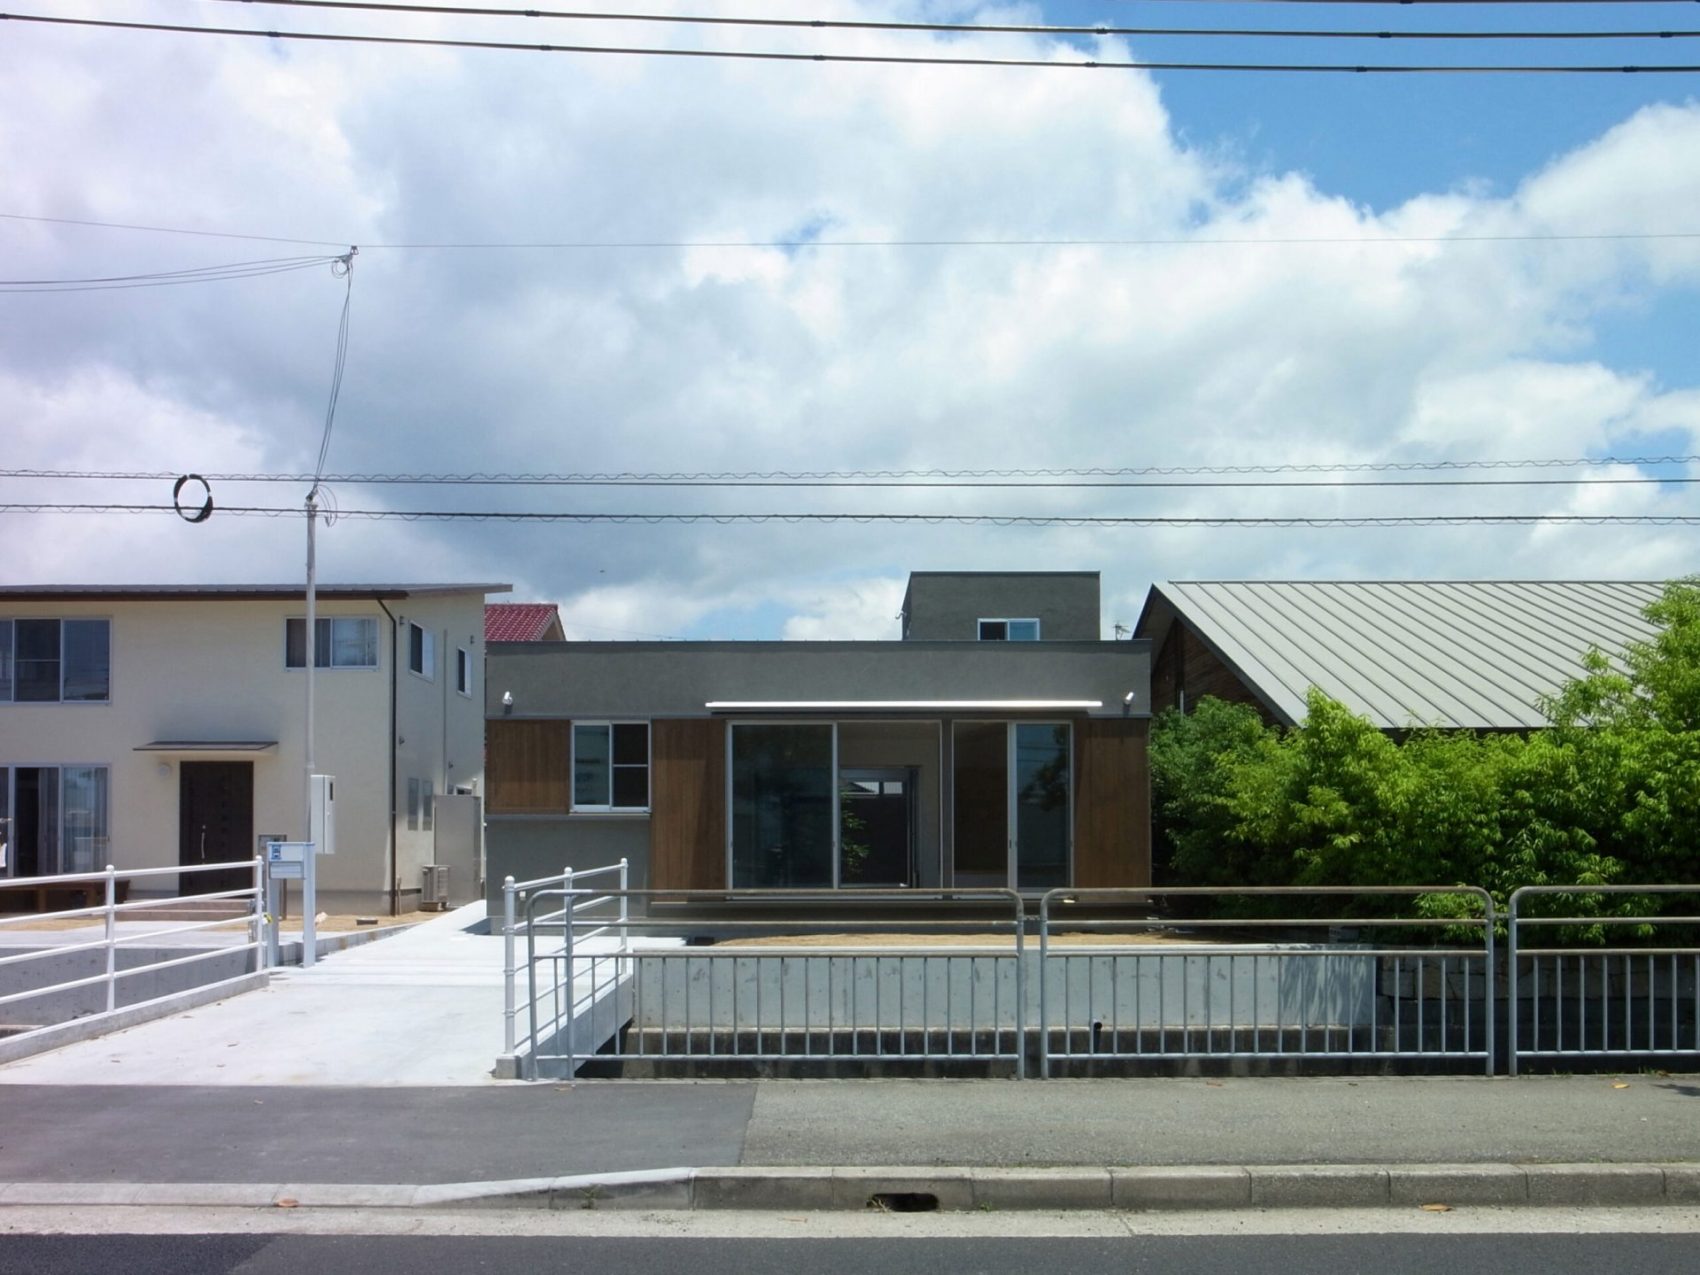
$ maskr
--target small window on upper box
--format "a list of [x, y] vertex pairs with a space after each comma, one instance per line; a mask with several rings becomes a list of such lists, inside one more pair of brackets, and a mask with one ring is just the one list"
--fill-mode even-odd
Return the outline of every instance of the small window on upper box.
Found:
[[983, 618], [978, 621], [978, 636], [980, 641], [1038, 641], [1040, 637], [1040, 621], [1036, 618]]
[[456, 648], [456, 690], [461, 694], [470, 697], [472, 693], [472, 661], [470, 652], [465, 648]]

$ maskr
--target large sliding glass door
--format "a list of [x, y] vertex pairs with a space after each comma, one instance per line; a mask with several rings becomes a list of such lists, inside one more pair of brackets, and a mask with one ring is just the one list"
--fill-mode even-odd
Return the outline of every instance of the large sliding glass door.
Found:
[[733, 723], [731, 730], [731, 883], [734, 888], [830, 888], [834, 883], [833, 863], [837, 841], [835, 728], [831, 723]]
[[1070, 727], [1064, 723], [1012, 723], [1013, 784], [1011, 798], [1014, 827], [1015, 886], [1019, 889], [1048, 889], [1068, 885], [1071, 836], [1070, 771]]
[[109, 769], [102, 766], [0, 766], [0, 876], [20, 877], [100, 870], [109, 860]]
[[953, 724], [954, 884], [964, 887], [1014, 887], [1028, 891], [1052, 888], [1069, 884], [1072, 829], [1070, 730], [1068, 723], [1042, 722], [970, 721]]

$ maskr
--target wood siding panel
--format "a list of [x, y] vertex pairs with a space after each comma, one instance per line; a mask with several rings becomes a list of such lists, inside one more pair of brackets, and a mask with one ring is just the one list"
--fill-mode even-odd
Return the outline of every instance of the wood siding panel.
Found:
[[1203, 696], [1210, 696], [1231, 702], [1246, 704], [1256, 709], [1266, 722], [1274, 723], [1276, 719], [1252, 690], [1177, 617], [1152, 662], [1152, 699], [1154, 712], [1181, 706], [1183, 692], [1185, 710], [1191, 712]]
[[486, 722], [486, 781], [489, 813], [526, 814], [567, 813], [570, 808], [570, 722], [563, 720], [523, 720], [499, 719]]
[[726, 889], [726, 725], [716, 719], [657, 719], [651, 725], [651, 887], [657, 889]]
[[1081, 888], [1146, 886], [1151, 884], [1151, 835], [1148, 746], [1149, 722], [1145, 719], [1086, 719], [1075, 722], [1075, 825], [1074, 884]]

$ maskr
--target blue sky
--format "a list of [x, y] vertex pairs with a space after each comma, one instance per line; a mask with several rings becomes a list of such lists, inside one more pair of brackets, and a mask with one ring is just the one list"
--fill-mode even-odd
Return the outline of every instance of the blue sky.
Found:
[[[330, 463], [339, 472], [693, 471], [1350, 463], [1700, 452], [1700, 241], [1529, 243], [1541, 233], [1700, 232], [1700, 76], [1335, 76], [839, 66], [384, 49], [18, 27], [0, 47], [0, 213], [362, 243], [355, 276], [353, 341]], [[342, 519], [319, 542], [326, 579], [492, 578], [561, 604], [573, 636], [889, 637], [908, 569], [1096, 569], [1103, 572], [1107, 623], [1130, 621], [1152, 579], [1671, 575], [1700, 563], [1700, 533], [1672, 526], [1332, 529], [991, 527], [900, 524], [476, 525]], [[194, 288], [0, 297], [0, 401], [16, 466], [297, 473], [317, 450], [342, 284], [319, 270]], [[1689, 513], [1688, 489], [1666, 486], [1499, 492], [903, 492], [400, 489], [348, 484], [335, 494], [345, 509], [490, 508], [635, 513], [785, 510], [1197, 517], [1452, 513]], [[301, 570], [298, 525], [220, 515], [197, 528], [132, 516], [5, 515], [5, 581], [290, 580]], [[1700, 27], [1695, 5], [1357, 6], [1095, 2], [980, 10], [959, 0], [818, 0], [835, 16], [1278, 27]], [[1700, 41], [1597, 45], [1253, 42], [1134, 38], [1113, 55], [1224, 61], [1700, 61]], [[248, 242], [0, 220], [9, 277], [75, 277], [217, 264], [296, 250]], [[644, 30], [644, 38], [756, 48], [1057, 57], [1046, 38]], [[794, 239], [799, 227], [845, 240], [1269, 239], [1257, 245], [723, 249], [703, 243]], [[513, 39], [511, 20], [267, 11], [277, 27]], [[607, 250], [382, 248], [384, 244], [633, 240], [700, 246]], [[32, 499], [157, 499], [147, 484], [34, 483]], [[800, 0], [676, 0], [679, 11], [796, 15]], [[301, 491], [220, 482], [221, 504], [300, 500]], [[184, 21], [181, 4], [136, 0], [134, 18]], [[631, 43], [633, 27], [575, 28], [588, 43]], [[66, 12], [107, 13], [95, 0], [69, 0]]]

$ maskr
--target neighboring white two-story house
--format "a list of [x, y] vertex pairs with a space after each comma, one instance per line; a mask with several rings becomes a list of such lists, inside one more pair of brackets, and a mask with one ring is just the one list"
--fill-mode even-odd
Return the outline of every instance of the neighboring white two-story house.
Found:
[[[418, 903], [425, 866], [440, 861], [435, 799], [444, 794], [482, 795], [484, 766], [483, 641], [485, 595], [509, 590], [502, 584], [320, 585], [315, 635], [309, 643], [301, 586], [0, 586], [0, 879], [97, 869], [156, 867], [252, 859], [262, 835], [305, 840], [305, 664], [311, 647], [316, 667], [316, 770], [335, 776], [337, 853], [320, 864], [320, 906], [328, 910], [405, 911]], [[460, 867], [455, 895], [477, 897], [475, 873]], [[184, 878], [188, 889], [232, 888], [207, 877]]]

